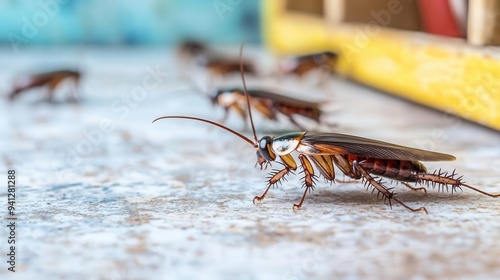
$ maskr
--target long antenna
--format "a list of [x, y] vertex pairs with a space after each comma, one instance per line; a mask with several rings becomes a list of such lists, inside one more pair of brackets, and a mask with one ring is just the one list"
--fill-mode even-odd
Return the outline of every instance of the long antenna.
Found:
[[217, 126], [230, 132], [244, 140], [250, 144], [255, 148], [257, 148], [257, 142], [254, 143], [252, 140], [241, 134], [225, 126], [220, 124], [213, 121], [208, 120], [195, 117], [183, 116], [165, 116], [154, 119], [152, 122], [153, 123], [161, 119], [188, 119], [195, 120], [211, 124], [215, 126]]
[[243, 59], [243, 53], [244, 43], [243, 43], [240, 48], [240, 71], [243, 84], [244, 91], [246, 98], [247, 103], [247, 107], [251, 124], [253, 135], [256, 143], [258, 143], [258, 139], [257, 138], [255, 129], [253, 121], [252, 113], [250, 104], [249, 100], [249, 96], [247, 90], [244, 76]]

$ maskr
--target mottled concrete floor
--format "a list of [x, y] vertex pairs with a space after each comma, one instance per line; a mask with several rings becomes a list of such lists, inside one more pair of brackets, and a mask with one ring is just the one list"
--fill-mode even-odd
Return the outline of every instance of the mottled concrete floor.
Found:
[[[354, 279], [500, 279], [500, 201], [468, 190], [454, 194], [429, 190], [427, 196], [396, 185], [398, 197], [413, 207], [426, 206], [430, 215], [410, 212], [397, 204], [391, 208], [357, 183], [318, 184], [315, 192], [309, 195], [302, 210], [292, 212], [292, 204], [298, 202], [302, 194], [299, 176], [291, 176], [283, 186], [273, 189], [262, 203], [252, 205], [252, 198], [264, 192], [267, 173], [254, 168], [255, 151], [243, 141], [225, 132], [200, 123], [178, 120], [150, 123], [154, 118], [166, 114], [181, 114], [220, 119], [223, 113], [195, 93], [174, 91], [187, 86], [179, 84], [177, 76], [183, 70], [172, 62], [168, 53], [160, 50], [24, 50], [17, 55], [4, 48], [0, 53], [0, 91], [7, 92], [14, 73], [40, 65], [77, 65], [85, 72], [82, 87], [84, 101], [79, 105], [40, 103], [35, 92], [12, 104], [0, 100], [1, 119], [0, 150], [4, 174], [11, 168], [17, 171], [18, 257], [15, 276], [6, 269], [7, 227], [1, 226], [0, 278], [5, 279]], [[326, 121], [338, 124], [333, 128], [320, 128], [454, 154], [458, 161], [426, 164], [429, 169], [457, 170], [472, 185], [490, 192], [500, 192], [500, 149], [498, 133], [386, 95], [339, 78], [334, 78], [321, 89], [308, 85], [308, 81], [281, 80], [279, 84], [292, 92], [303, 92], [306, 96], [332, 101], [324, 105]], [[269, 123], [256, 115], [258, 135], [293, 129], [289, 123]], [[233, 115], [227, 124], [238, 130], [244, 128], [241, 120]], [[148, 68], [155, 69], [158, 64], [165, 73], [149, 78]], [[6, 217], [6, 188], [0, 191], [2, 211]], [[195, 77], [203, 86], [203, 73], [196, 70]], [[231, 77], [234, 83], [239, 83], [238, 77]], [[153, 87], [155, 77], [160, 83]]]

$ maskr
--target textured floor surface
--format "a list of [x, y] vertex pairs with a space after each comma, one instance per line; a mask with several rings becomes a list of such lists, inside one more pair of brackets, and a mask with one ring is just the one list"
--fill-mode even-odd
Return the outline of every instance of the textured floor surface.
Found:
[[[78, 65], [85, 74], [82, 84], [84, 101], [79, 105], [40, 103], [35, 92], [12, 104], [0, 99], [0, 155], [6, 182], [6, 170], [14, 168], [17, 172], [18, 258], [16, 275], [6, 270], [7, 228], [2, 226], [0, 232], [0, 279], [354, 279], [358, 278], [391, 279], [500, 279], [500, 201], [468, 190], [453, 194], [430, 189], [426, 196], [395, 184], [399, 198], [413, 207], [426, 206], [430, 215], [410, 212], [398, 205], [389, 206], [365, 189], [361, 183], [340, 183], [329, 185], [320, 180], [316, 190], [307, 197], [303, 209], [293, 212], [292, 207], [302, 196], [300, 176], [289, 176], [288, 182], [272, 190], [264, 201], [254, 206], [251, 198], [264, 192], [267, 173], [254, 168], [255, 152], [248, 144], [225, 132], [200, 123], [178, 120], [150, 123], [154, 118], [167, 114], [195, 115], [216, 120], [222, 118], [222, 111], [214, 108], [198, 94], [187, 91], [173, 91], [187, 86], [179, 83], [178, 74], [182, 70], [171, 61], [167, 52], [155, 50], [28, 50], [13, 56], [10, 50], [0, 51], [0, 91], [7, 93], [14, 74], [41, 65]], [[453, 154], [458, 158], [456, 162], [426, 163], [428, 169], [456, 170], [472, 185], [490, 192], [500, 193], [500, 149], [498, 133], [386, 95], [339, 78], [334, 78], [321, 89], [310, 86], [310, 81], [281, 80], [278, 84], [294, 93], [303, 92], [307, 98], [324, 99], [325, 120], [337, 126], [325, 129]], [[256, 122], [259, 136], [293, 128], [286, 121], [281, 124], [267, 122], [257, 115]], [[227, 124], [240, 131], [244, 124], [233, 114]], [[0, 190], [2, 213], [6, 214], [6, 188]], [[201, 84], [207, 84], [200, 70], [193, 77]], [[150, 75], [158, 67], [167, 74]]]

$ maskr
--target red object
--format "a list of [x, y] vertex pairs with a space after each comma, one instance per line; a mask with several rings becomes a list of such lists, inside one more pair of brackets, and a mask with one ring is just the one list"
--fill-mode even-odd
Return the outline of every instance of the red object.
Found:
[[449, 0], [419, 0], [420, 14], [421, 19], [424, 30], [428, 33], [447, 36], [456, 37], [465, 37], [465, 34], [462, 34], [458, 22], [455, 18], [450, 5]]

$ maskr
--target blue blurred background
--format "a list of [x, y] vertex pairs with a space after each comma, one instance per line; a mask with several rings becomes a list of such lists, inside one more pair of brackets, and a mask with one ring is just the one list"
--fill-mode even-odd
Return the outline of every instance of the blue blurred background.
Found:
[[260, 42], [260, 32], [259, 1], [235, 0], [74, 0], [0, 0], [0, 43], [11, 45], [18, 48], [29, 45], [38, 44], [94, 44], [105, 45], [112, 44], [129, 45], [150, 44], [155, 45], [174, 44], [187, 39], [194, 39], [214, 43], [239, 43], [243, 42], [256, 43]]

